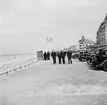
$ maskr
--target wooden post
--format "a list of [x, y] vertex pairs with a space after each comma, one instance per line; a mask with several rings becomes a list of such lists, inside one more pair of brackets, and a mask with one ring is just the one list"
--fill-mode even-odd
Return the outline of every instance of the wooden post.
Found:
[[6, 75], [8, 75], [8, 72], [6, 72]]

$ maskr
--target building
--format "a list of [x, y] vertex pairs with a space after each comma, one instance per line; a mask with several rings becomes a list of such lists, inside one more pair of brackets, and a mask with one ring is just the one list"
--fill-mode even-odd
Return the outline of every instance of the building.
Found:
[[101, 47], [107, 45], [107, 14], [104, 20], [101, 24], [97, 32], [96, 41], [97, 45], [100, 45]]
[[69, 50], [73, 51], [77, 51], [77, 45], [71, 45], [69, 48]]
[[95, 42], [89, 39], [86, 39], [83, 35], [80, 41], [79, 39], [79, 50], [83, 52], [85, 51], [89, 51], [92, 50], [92, 46], [96, 45], [95, 44]]

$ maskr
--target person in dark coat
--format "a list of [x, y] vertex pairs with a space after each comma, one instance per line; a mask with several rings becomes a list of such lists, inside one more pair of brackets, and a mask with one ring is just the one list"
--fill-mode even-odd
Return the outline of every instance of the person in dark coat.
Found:
[[66, 53], [63, 51], [60, 52], [60, 53], [62, 61], [63, 61], [63, 64], [65, 64], [65, 59]]
[[47, 59], [50, 60], [50, 52], [48, 50], [47, 55]]
[[47, 56], [46, 52], [44, 52], [44, 60], [46, 60], [46, 56]]
[[61, 54], [60, 50], [57, 54], [59, 62], [60, 65], [61, 63]]
[[53, 60], [53, 64], [56, 64], [56, 53], [57, 52], [53, 51], [51, 52], [51, 56]]
[[68, 63], [69, 65], [71, 63], [72, 65], [72, 58], [71, 60], [72, 56], [72, 51], [69, 50], [67, 53]]

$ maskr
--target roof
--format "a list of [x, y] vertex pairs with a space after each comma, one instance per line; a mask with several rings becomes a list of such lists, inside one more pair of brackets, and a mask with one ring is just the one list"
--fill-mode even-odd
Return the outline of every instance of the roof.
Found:
[[81, 43], [79, 40], [80, 44], [95, 44], [95, 42], [89, 39], [83, 39], [85, 40], [81, 40]]
[[104, 20], [100, 25], [98, 31], [100, 30], [101, 26], [103, 26], [103, 23], [104, 25], [106, 21], [107, 23], [107, 14]]
[[106, 16], [103, 22], [103, 23], [107, 21], [107, 13]]
[[95, 44], [95, 42], [89, 39], [84, 39], [83, 44]]

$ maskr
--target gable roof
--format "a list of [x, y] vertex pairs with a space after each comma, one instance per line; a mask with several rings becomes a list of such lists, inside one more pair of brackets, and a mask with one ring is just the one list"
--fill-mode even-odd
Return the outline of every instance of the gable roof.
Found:
[[95, 42], [89, 39], [85, 39], [83, 42], [83, 44], [95, 44]]
[[79, 41], [79, 44], [95, 44], [95, 42], [89, 39], [85, 39], [81, 41]]
[[95, 44], [95, 42], [89, 39], [84, 38], [83, 36], [80, 41], [79, 39], [79, 44]]

